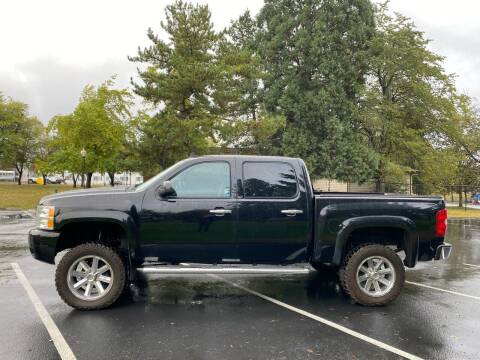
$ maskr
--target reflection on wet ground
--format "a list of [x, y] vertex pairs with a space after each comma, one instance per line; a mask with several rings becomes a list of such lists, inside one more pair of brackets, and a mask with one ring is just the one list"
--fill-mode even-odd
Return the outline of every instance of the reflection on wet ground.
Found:
[[[62, 303], [55, 292], [53, 279], [54, 267], [33, 260], [28, 254], [25, 234], [35, 225], [32, 219], [17, 219], [11, 222], [0, 224], [0, 309], [11, 309], [7, 312], [0, 310], [0, 321], [21, 329], [23, 336], [19, 339], [12, 335], [19, 333], [0, 329], [0, 337], [17, 345], [0, 351], [0, 358], [12, 358], [21, 351], [23, 358], [37, 358], [31, 349], [39, 349], [48, 359], [57, 357], [55, 349], [48, 344], [48, 336], [35, 325], [40, 323], [9, 266], [10, 261], [18, 262], [78, 358], [110, 357], [115, 358], [152, 358], [255, 359], [260, 358], [283, 359], [328, 358], [382, 359], [399, 358], [394, 354], [287, 310], [209, 276], [149, 276], [138, 283], [112, 309], [96, 312], [75, 312]], [[394, 303], [382, 308], [368, 308], [355, 305], [341, 292], [335, 272], [291, 276], [224, 276], [228, 280], [324, 318], [423, 358], [436, 359], [476, 359], [480, 350], [479, 337], [480, 301], [406, 283], [403, 293]], [[480, 296], [480, 220], [449, 220], [448, 239], [454, 246], [454, 252], [448, 262], [428, 262], [406, 272], [409, 281], [470, 295]]]

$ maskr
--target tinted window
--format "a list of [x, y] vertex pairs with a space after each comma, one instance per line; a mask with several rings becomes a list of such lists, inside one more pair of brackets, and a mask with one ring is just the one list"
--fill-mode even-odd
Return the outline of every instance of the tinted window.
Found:
[[289, 164], [277, 162], [247, 162], [243, 164], [244, 191], [245, 197], [264, 198], [289, 198], [295, 196], [297, 192], [297, 183], [294, 170]]
[[171, 181], [178, 198], [230, 198], [230, 168], [228, 163], [224, 162], [209, 162], [207, 163], [202, 163], [191, 166], [175, 176]]

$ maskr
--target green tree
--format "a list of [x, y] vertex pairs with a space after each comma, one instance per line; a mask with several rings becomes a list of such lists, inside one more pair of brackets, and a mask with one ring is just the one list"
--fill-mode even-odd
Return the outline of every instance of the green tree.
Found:
[[304, 158], [311, 172], [317, 176], [354, 181], [364, 181], [371, 178], [376, 167], [376, 154], [364, 145], [358, 132], [360, 95], [368, 67], [368, 43], [374, 33], [374, 20], [372, 6], [368, 0], [343, 1], [329, 0], [325, 1], [313, 0], [299, 2], [286, 0], [275, 1], [267, 0], [258, 17], [258, 53], [262, 60], [266, 73], [264, 81], [264, 101], [267, 111], [284, 114], [286, 121], [286, 129], [283, 135], [283, 150], [285, 154]]
[[39, 149], [39, 140], [44, 130], [42, 123], [36, 118], [28, 115], [28, 105], [8, 99], [0, 95], [0, 165], [16, 169], [18, 176], [18, 184], [21, 185], [21, 179], [25, 168], [30, 166], [34, 161]]
[[445, 125], [442, 133], [443, 137], [441, 138], [446, 144], [455, 148], [469, 158], [475, 163], [480, 164], [480, 144], [478, 140], [480, 137], [480, 109], [472, 101], [472, 99], [464, 95], [458, 97], [458, 101], [456, 103], [456, 111]]
[[[50, 146], [57, 150], [50, 160], [54, 168], [68, 170], [75, 174], [81, 172], [87, 174], [86, 187], [90, 187], [92, 174], [96, 171], [109, 173], [113, 180], [113, 173], [122, 170], [117, 157], [121, 154], [126, 142], [126, 137], [128, 125], [131, 118], [130, 108], [132, 104], [131, 94], [125, 89], [113, 89], [114, 82], [112, 78], [98, 87], [89, 85], [84, 88], [79, 103], [71, 115], [54, 117], [49, 124], [49, 130], [53, 137]], [[80, 153], [82, 149], [86, 150], [85, 166], [83, 166], [83, 160]]]
[[43, 185], [47, 185], [47, 177], [49, 174], [57, 172], [55, 167], [53, 165], [49, 160], [52, 155], [52, 147], [50, 146], [51, 140], [49, 137], [48, 128], [46, 128], [38, 138], [38, 148], [36, 157], [34, 162], [34, 166], [36, 170], [42, 174], [43, 180]]
[[286, 124], [285, 117], [281, 114], [276, 114], [266, 111], [262, 99], [262, 85], [265, 75], [265, 71], [261, 60], [256, 51], [257, 47], [256, 34], [257, 30], [256, 23], [248, 11], [232, 22], [230, 27], [224, 31], [224, 36], [220, 42], [219, 51], [219, 59], [223, 68], [229, 70], [224, 72], [224, 76], [217, 84], [219, 89], [216, 104], [221, 110], [217, 112], [223, 115], [222, 120], [216, 129], [218, 133], [219, 142], [226, 151], [232, 148], [245, 153], [264, 154], [279, 154], [281, 150], [281, 136]]
[[58, 115], [53, 117], [49, 122], [47, 128], [47, 132], [49, 139], [46, 146], [51, 150], [47, 151], [48, 155], [40, 165], [41, 170], [46, 168], [46, 172], [57, 173], [67, 171], [71, 173], [73, 182], [73, 187], [77, 187], [77, 180], [83, 171], [83, 166], [82, 159], [80, 154], [81, 148], [69, 141], [68, 133], [68, 129], [76, 125], [72, 114], [69, 115]]
[[430, 168], [431, 160], [445, 155], [445, 145], [440, 141], [448, 123], [455, 114], [455, 104], [457, 97], [452, 77], [446, 74], [442, 66], [443, 58], [428, 49], [428, 41], [422, 32], [417, 30], [411, 20], [398, 14], [390, 15], [386, 3], [378, 7], [376, 13], [376, 33], [369, 41], [370, 59], [367, 87], [363, 97], [360, 132], [367, 138], [369, 147], [380, 155], [379, 167], [375, 175], [380, 190], [380, 183], [402, 182], [406, 171], [418, 170], [419, 174], [416, 178], [424, 189], [434, 190], [427, 183], [433, 181], [424, 167]]
[[213, 141], [213, 129], [217, 116], [218, 107], [214, 104], [215, 98], [220, 96], [217, 91], [218, 79], [223, 72], [217, 56], [217, 45], [222, 35], [214, 31], [210, 12], [207, 6], [190, 4], [178, 0], [174, 4], [166, 6], [165, 12], [166, 20], [161, 22], [161, 29], [168, 34], [169, 41], [163, 41], [149, 28], [147, 35], [152, 44], [148, 48], [138, 50], [137, 56], [129, 57], [130, 61], [146, 64], [145, 68], [139, 70], [140, 83], [132, 81], [134, 92], [152, 105], [156, 114], [150, 118], [144, 117], [138, 123], [140, 134], [139, 152], [143, 164], [155, 164], [150, 172], [163, 168], [192, 153], [204, 153]]

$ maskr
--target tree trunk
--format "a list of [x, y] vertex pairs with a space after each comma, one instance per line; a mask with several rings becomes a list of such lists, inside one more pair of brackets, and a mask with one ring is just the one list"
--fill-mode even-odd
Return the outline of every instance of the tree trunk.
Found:
[[91, 188], [91, 181], [93, 173], [92, 172], [88, 172], [90, 173], [87, 173], [87, 175], [85, 187], [87, 188]]
[[47, 176], [44, 174], [42, 174], [43, 180], [43, 185], [46, 186], [47, 184]]
[[461, 186], [460, 185], [458, 190], [459, 198], [459, 207], [462, 208], [463, 206], [463, 200], [462, 198], [463, 190]]
[[108, 172], [109, 179], [110, 179], [109, 183], [113, 188], [114, 184], [114, 173], [112, 172]]
[[18, 166], [16, 167], [19, 175], [17, 180], [17, 184], [20, 185], [21, 185], [21, 181], [23, 173], [23, 165], [20, 170], [18, 167]]
[[77, 176], [79, 176], [74, 174], [74, 173], [72, 173], [73, 187], [74, 188], [78, 187], [77, 186]]

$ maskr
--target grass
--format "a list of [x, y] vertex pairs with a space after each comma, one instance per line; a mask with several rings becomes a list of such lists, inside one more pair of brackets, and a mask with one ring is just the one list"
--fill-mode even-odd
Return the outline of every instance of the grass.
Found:
[[474, 209], [466, 208], [468, 209], [463, 208], [453, 207], [448, 207], [448, 217], [451, 218], [480, 218], [480, 209]]
[[51, 184], [47, 185], [29, 184], [24, 184], [20, 185], [9, 183], [0, 183], [0, 208], [13, 208], [27, 210], [36, 208], [37, 205], [40, 199], [44, 196], [56, 193], [75, 189], [70, 185], [55, 185]]

